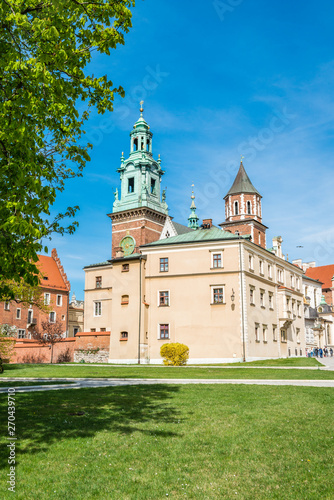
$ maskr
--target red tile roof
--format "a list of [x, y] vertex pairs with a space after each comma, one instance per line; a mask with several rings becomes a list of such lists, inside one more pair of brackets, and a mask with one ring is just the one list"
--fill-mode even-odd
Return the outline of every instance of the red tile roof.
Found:
[[44, 288], [49, 288], [63, 290], [67, 291], [68, 289], [66, 284], [62, 276], [55, 260], [52, 257], [40, 255], [38, 256], [39, 260], [37, 266], [40, 270], [43, 277], [41, 280], [41, 286]]
[[321, 281], [323, 284], [322, 288], [327, 289], [332, 287], [332, 278], [334, 274], [334, 264], [330, 265], [324, 266], [321, 266], [307, 269], [305, 275], [313, 279]]

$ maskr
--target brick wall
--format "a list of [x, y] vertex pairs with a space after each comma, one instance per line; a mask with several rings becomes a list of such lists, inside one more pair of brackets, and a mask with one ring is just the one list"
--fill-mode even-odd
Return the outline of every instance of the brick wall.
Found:
[[[53, 362], [56, 363], [60, 355], [67, 353], [69, 357], [70, 362], [76, 361], [77, 362], [83, 359], [87, 362], [108, 362], [109, 354], [110, 336], [110, 332], [79, 332], [76, 337], [64, 339], [53, 345]], [[29, 339], [16, 339], [15, 352], [11, 359], [10, 363], [51, 363], [51, 350], [48, 345], [38, 344], [35, 340]]]

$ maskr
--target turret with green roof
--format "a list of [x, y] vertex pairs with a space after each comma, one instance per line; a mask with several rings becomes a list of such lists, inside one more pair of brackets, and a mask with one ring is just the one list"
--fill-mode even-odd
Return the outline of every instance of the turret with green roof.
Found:
[[120, 200], [118, 196], [118, 190], [114, 193], [115, 199], [113, 206], [113, 213], [141, 207], [147, 207], [164, 214], [168, 214], [168, 208], [165, 198], [165, 193], [161, 191], [161, 179], [164, 172], [161, 168], [160, 154], [157, 161], [153, 158], [152, 149], [152, 139], [153, 135], [148, 125], [143, 116], [143, 101], [141, 101], [140, 113], [140, 117], [134, 125], [130, 135], [130, 156], [125, 160], [123, 152], [121, 158], [121, 166], [116, 170], [120, 173], [121, 187]]

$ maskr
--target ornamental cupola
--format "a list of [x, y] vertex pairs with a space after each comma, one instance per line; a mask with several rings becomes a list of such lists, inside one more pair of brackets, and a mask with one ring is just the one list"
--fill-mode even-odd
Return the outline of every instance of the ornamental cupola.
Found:
[[253, 185], [248, 176], [244, 167], [242, 159], [241, 158], [240, 166], [236, 177], [230, 189], [224, 198], [225, 202], [225, 222], [219, 225], [224, 229], [238, 235], [251, 235], [252, 241], [257, 244], [265, 248], [266, 246], [266, 237], [265, 232], [267, 227], [262, 224], [262, 210], [261, 201], [262, 197]]
[[158, 211], [164, 214], [168, 214], [168, 208], [165, 199], [165, 194], [161, 192], [161, 179], [164, 173], [161, 167], [161, 163], [160, 154], [157, 160], [153, 159], [152, 146], [152, 139], [153, 135], [148, 125], [143, 116], [143, 101], [141, 101], [140, 116], [134, 125], [130, 135], [130, 153], [128, 158], [125, 158], [123, 152], [121, 158], [121, 164], [117, 171], [120, 173], [121, 189], [120, 197], [117, 188], [114, 194], [115, 198], [113, 206], [113, 213], [140, 207], [147, 207]]
[[155, 160], [152, 150], [152, 139], [153, 135], [143, 115], [143, 101], [141, 101], [140, 116], [130, 133], [130, 152], [127, 159], [122, 152], [120, 166], [117, 170], [120, 176], [121, 187], [115, 189], [112, 213], [108, 214], [112, 222], [112, 257], [119, 255], [128, 256], [140, 252], [140, 246], [159, 239], [168, 213], [168, 207], [166, 201], [166, 190], [161, 190], [161, 180], [164, 173], [161, 167], [160, 155]]
[[[195, 230], [199, 228], [199, 222], [198, 224], [199, 218], [196, 213], [195, 197], [194, 192], [192, 189], [191, 202], [191, 204], [190, 208], [191, 212], [188, 218], [188, 227]], [[194, 187], [194, 185], [191, 186]]]

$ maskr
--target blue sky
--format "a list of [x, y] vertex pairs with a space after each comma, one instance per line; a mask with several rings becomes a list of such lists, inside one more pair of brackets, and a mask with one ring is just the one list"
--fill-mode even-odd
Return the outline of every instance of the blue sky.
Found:
[[133, 27], [126, 37], [125, 45], [117, 48], [109, 57], [96, 55], [89, 69], [95, 76], [107, 74], [116, 86], [122, 85], [127, 93], [125, 99], [115, 98], [115, 112], [102, 116], [93, 113], [86, 125], [87, 137], [94, 147], [82, 179], [69, 180], [66, 190], [58, 198], [54, 209], [59, 211], [70, 205], [79, 205], [81, 209], [77, 217], [80, 225], [74, 236], [54, 237], [48, 248], [56, 247], [77, 298], [84, 299], [84, 266], [107, 260], [111, 255], [111, 223], [106, 214], [112, 211], [113, 190], [120, 185], [117, 171], [122, 150], [128, 156], [130, 143], [129, 133], [139, 116], [139, 100], [144, 99], [145, 117], [153, 133], [153, 153], [155, 157], [160, 153], [164, 170], [163, 187], [167, 187], [167, 204], [175, 221], [186, 224], [190, 206], [191, 184], [195, 184], [197, 212], [200, 218], [212, 218], [216, 225], [224, 220], [224, 196], [234, 180], [242, 153], [246, 170], [253, 184], [262, 195], [263, 222], [268, 226], [267, 241], [269, 247], [273, 236], [281, 235], [284, 241], [283, 248], [291, 260], [299, 257], [306, 261], [315, 260], [319, 266], [334, 262], [333, 192], [334, 154], [334, 52], [334, 4], [328, 0], [322, 2], [308, 1], [220, 0], [210, 1], [138, 0], [133, 12]]

